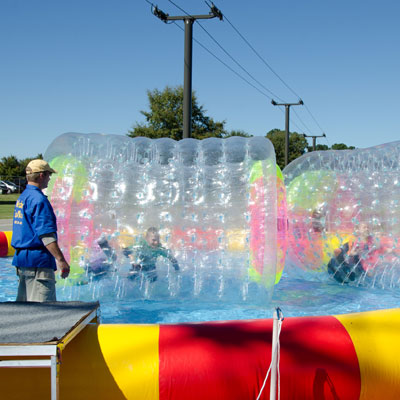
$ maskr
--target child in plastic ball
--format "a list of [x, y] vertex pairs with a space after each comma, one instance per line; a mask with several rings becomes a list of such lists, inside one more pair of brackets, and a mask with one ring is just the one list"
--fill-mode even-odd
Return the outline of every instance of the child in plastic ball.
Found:
[[176, 271], [179, 271], [179, 266], [178, 262], [170, 250], [163, 247], [160, 242], [160, 237], [158, 229], [154, 227], [150, 227], [147, 231], [144, 239], [141, 244], [135, 251], [127, 248], [123, 250], [123, 254], [131, 260], [130, 278], [135, 279], [142, 273], [146, 280], [153, 282], [157, 280], [156, 263], [158, 257], [163, 257], [169, 260]]
[[96, 277], [100, 277], [106, 274], [111, 271], [115, 271], [114, 263], [116, 262], [117, 256], [114, 250], [110, 245], [108, 241], [105, 237], [102, 237], [96, 241], [102, 252], [95, 252], [90, 259], [87, 266], [87, 270], [92, 276]]
[[358, 232], [359, 236], [357, 240], [353, 243], [349, 241], [343, 244], [341, 247], [334, 250], [334, 257], [328, 262], [328, 273], [337, 281], [341, 283], [348, 283], [367, 275], [362, 263], [361, 259], [366, 257], [374, 248], [374, 240], [365, 224], [361, 224]]
[[354, 280], [359, 277], [361, 277], [364, 271], [359, 255], [353, 247], [350, 251], [350, 246], [347, 241], [342, 247], [334, 250], [334, 257], [329, 261], [328, 266], [328, 273], [333, 276], [334, 279], [340, 283], [347, 283]]

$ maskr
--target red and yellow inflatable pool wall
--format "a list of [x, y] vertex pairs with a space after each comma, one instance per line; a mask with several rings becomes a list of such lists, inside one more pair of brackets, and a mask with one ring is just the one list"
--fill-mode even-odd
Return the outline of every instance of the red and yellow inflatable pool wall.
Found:
[[[272, 320], [221, 322], [169, 325], [91, 325], [84, 329], [63, 351], [61, 360], [60, 381], [60, 399], [87, 400], [91, 399], [184, 400], [211, 400], [256, 399], [269, 366], [271, 358]], [[344, 400], [400, 399], [400, 342], [397, 337], [400, 330], [400, 309], [394, 309], [336, 316], [285, 318], [280, 337], [280, 399]], [[2, 399], [42, 399], [49, 398], [50, 388], [50, 375], [47, 369], [1, 369], [0, 374]], [[262, 395], [260, 399], [269, 399], [269, 381]]]
[[0, 257], [5, 257], [14, 255], [15, 250], [14, 249], [11, 245], [12, 232], [10, 231], [6, 231], [4, 232], [0, 231]]

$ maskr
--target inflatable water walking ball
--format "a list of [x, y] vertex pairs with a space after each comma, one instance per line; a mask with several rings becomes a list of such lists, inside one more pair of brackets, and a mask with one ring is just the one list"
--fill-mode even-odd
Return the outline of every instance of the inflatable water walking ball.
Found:
[[288, 220], [289, 225], [287, 263], [291, 272], [299, 273], [302, 269], [308, 278], [326, 279], [328, 272], [333, 278], [342, 283], [388, 288], [400, 286], [400, 142], [394, 142], [366, 149], [317, 151], [305, 154], [288, 165], [283, 171], [286, 183]]
[[[56, 138], [46, 151], [45, 157], [59, 173], [53, 176], [48, 189], [48, 196], [54, 206], [58, 220], [60, 245], [69, 258], [72, 267], [70, 279], [58, 283], [76, 286], [106, 274], [113, 279], [112, 291], [120, 297], [162, 299], [173, 296], [200, 302], [216, 301], [263, 303], [271, 296], [274, 284], [279, 280], [283, 268], [286, 245], [285, 222], [277, 223], [278, 219], [286, 219], [285, 189], [281, 172], [277, 171], [273, 146], [268, 139], [260, 137], [249, 138], [235, 137], [224, 139], [209, 138], [201, 141], [185, 139], [178, 142], [165, 138], [155, 140], [114, 135], [67, 133]], [[153, 250], [146, 243], [146, 233], [149, 228], [155, 228], [159, 237], [157, 257], [150, 254]], [[175, 258], [179, 266], [178, 271], [171, 262]]]

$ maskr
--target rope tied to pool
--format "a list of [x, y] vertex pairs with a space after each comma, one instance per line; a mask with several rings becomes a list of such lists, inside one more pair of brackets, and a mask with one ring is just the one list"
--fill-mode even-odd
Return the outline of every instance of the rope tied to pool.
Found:
[[280, 352], [280, 343], [279, 339], [284, 318], [281, 310], [278, 306], [274, 311], [273, 326], [273, 331], [271, 351], [271, 362], [267, 372], [262, 386], [256, 400], [259, 400], [264, 389], [270, 373], [271, 371], [270, 390], [270, 400], [276, 400], [276, 388], [278, 385], [278, 399], [280, 399], [280, 376], [279, 372]]

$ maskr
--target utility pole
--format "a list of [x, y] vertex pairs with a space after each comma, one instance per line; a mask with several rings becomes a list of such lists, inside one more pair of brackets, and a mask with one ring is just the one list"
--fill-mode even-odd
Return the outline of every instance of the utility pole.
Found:
[[324, 134], [319, 136], [315, 135], [309, 135], [303, 134], [304, 139], [305, 138], [310, 137], [313, 139], [313, 151], [317, 150], [316, 149], [316, 138], [322, 137], [326, 137], [325, 133], [322, 133]]
[[285, 106], [285, 166], [288, 165], [289, 151], [289, 114], [290, 106], [304, 105], [304, 102], [300, 99], [298, 103], [277, 103], [272, 99], [271, 103], [275, 106]]
[[183, 106], [183, 138], [190, 138], [192, 130], [191, 122], [192, 112], [192, 49], [193, 27], [193, 23], [198, 19], [209, 19], [217, 17], [222, 20], [223, 16], [220, 10], [211, 2], [210, 11], [209, 15], [197, 15], [175, 16], [170, 16], [156, 7], [155, 6], [152, 13], [164, 22], [171, 21], [183, 20], [185, 25], [185, 39], [184, 62], [184, 83]]

